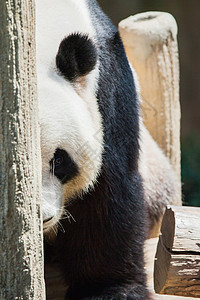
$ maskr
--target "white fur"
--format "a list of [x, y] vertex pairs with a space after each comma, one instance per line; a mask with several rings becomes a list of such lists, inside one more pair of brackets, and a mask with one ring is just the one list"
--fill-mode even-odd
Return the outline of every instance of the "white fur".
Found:
[[140, 128], [140, 146], [141, 150], [140, 152], [139, 169], [143, 179], [144, 187], [144, 194], [149, 213], [151, 217], [151, 222], [150, 226], [153, 227], [154, 219], [158, 219], [164, 213], [165, 207], [169, 204], [175, 204], [178, 200], [178, 188], [180, 184], [174, 171], [169, 161], [162, 151], [153, 139], [148, 131], [145, 127], [141, 121]]
[[54, 66], [55, 57], [57, 53], [59, 45], [62, 39], [72, 33], [77, 32], [84, 33], [89, 35], [89, 37], [94, 38], [95, 34], [91, 23], [91, 19], [87, 8], [84, 0], [36, 0], [36, 28], [37, 50], [37, 61], [38, 67], [45, 65], [47, 69], [51, 67], [49, 66]]
[[62, 208], [61, 210], [63, 200], [63, 196], [61, 183], [59, 181], [56, 177], [51, 174], [50, 174], [47, 169], [47, 174], [43, 174], [45, 173], [43, 172], [42, 193], [42, 207], [43, 219], [46, 220], [50, 220], [45, 224], [44, 225], [44, 230], [48, 230], [48, 228], [53, 226], [56, 225], [60, 218], [62, 214]]
[[[81, 193], [91, 187], [95, 181], [101, 167], [103, 137], [101, 125], [101, 117], [98, 109], [95, 91], [98, 74], [98, 67], [84, 78], [72, 84], [68, 82], [57, 73], [55, 63], [55, 59], [60, 43], [64, 37], [75, 32], [84, 33], [88, 34], [90, 38], [95, 39], [94, 33], [87, 8], [84, 0], [36, 0], [36, 19], [37, 23], [36, 39], [38, 86], [39, 107], [41, 130], [41, 145], [43, 169], [43, 185], [42, 198], [43, 216], [44, 220], [54, 217], [46, 227], [51, 226], [59, 219], [63, 211], [64, 202], [69, 200], [73, 195]], [[65, 150], [78, 166], [80, 174], [62, 186], [57, 179], [50, 176], [50, 167], [49, 162], [52, 159], [57, 148]]]
[[[143, 180], [144, 192], [144, 197], [149, 213], [151, 217], [150, 223], [150, 227], [153, 227], [154, 221], [155, 220], [162, 216], [166, 206], [169, 204], [175, 204], [178, 200], [178, 188], [180, 184], [176, 175], [168, 159], [157, 144], [153, 139], [144, 124], [141, 115], [140, 118], [140, 145], [139, 166], [139, 170]], [[140, 86], [139, 81], [137, 74], [131, 65], [130, 65], [133, 75], [136, 89], [139, 101], [141, 102]]]

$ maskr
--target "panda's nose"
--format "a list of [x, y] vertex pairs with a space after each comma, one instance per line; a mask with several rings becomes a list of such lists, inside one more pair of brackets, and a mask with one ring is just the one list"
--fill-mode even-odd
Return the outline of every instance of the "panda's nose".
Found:
[[47, 223], [48, 222], [53, 219], [53, 217], [49, 217], [51, 218], [48, 218], [44, 220], [43, 219], [43, 224]]

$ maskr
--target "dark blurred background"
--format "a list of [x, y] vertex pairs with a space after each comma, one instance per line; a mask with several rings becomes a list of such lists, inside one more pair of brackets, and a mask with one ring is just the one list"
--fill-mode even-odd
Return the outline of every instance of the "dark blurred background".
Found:
[[171, 13], [176, 19], [178, 26], [178, 36], [180, 63], [180, 90], [181, 112], [182, 116], [181, 123], [182, 169], [183, 195], [183, 201], [184, 205], [200, 206], [200, 1], [198, 0], [125, 0], [99, 0], [99, 3], [103, 9], [116, 25], [123, 19], [134, 14], [146, 11], [162, 11]]

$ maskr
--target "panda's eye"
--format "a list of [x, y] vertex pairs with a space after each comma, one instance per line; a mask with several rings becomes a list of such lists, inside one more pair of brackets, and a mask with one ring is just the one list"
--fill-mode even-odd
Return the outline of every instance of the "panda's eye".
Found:
[[55, 167], [59, 167], [63, 162], [64, 158], [63, 160], [63, 156], [57, 156], [59, 157], [55, 157], [54, 160], [54, 165]]
[[65, 183], [74, 177], [78, 175], [78, 167], [65, 150], [57, 148], [55, 152], [53, 157], [49, 163], [50, 163], [50, 172], [60, 180], [63, 184]]

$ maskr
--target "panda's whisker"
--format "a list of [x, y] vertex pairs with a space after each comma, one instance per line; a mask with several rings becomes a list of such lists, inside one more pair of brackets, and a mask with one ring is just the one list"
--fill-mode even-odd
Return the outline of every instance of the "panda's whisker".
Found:
[[55, 184], [55, 179], [54, 181], [55, 175], [55, 161], [53, 158], [52, 167], [52, 174], [50, 174], [51, 183], [54, 184]]
[[55, 160], [53, 160], [53, 177], [52, 175], [53, 179], [53, 183], [54, 182], [55, 174]]
[[63, 215], [64, 216], [60, 219], [63, 219], [61, 220], [68, 219], [68, 220], [71, 225], [71, 218], [75, 223], [76, 221], [72, 215], [69, 211], [65, 209]]
[[65, 233], [65, 229], [64, 228], [60, 221], [58, 221], [58, 227], [61, 231], [61, 232]]

